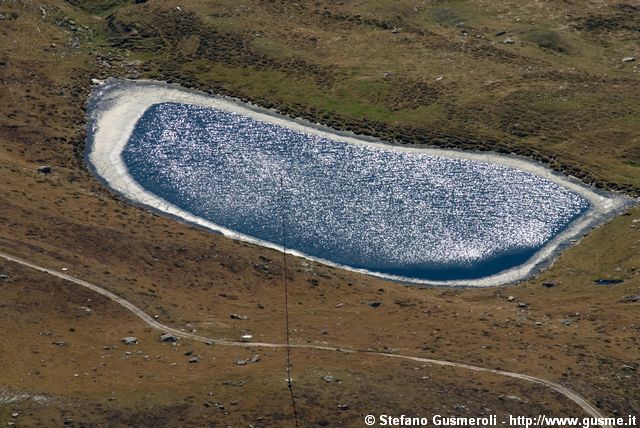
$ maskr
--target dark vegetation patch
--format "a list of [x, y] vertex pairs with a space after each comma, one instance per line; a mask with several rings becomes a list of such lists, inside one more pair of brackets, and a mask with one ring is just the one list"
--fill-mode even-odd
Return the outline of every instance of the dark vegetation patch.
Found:
[[128, 0], [65, 0], [70, 4], [77, 7], [90, 13], [97, 14], [103, 13], [122, 5], [129, 3], [134, 3], [134, 1]]
[[594, 14], [581, 17], [576, 20], [575, 27], [580, 30], [588, 31], [593, 33], [616, 32], [629, 32], [636, 33], [640, 32], [640, 5], [624, 4], [618, 4], [613, 6], [608, 13], [600, 14]]
[[437, 102], [443, 93], [441, 88], [433, 84], [427, 83], [423, 81], [414, 81], [398, 77], [374, 81], [360, 90], [359, 96], [368, 100], [371, 104], [378, 105], [383, 105], [391, 111], [410, 110], [415, 110], [421, 107], [431, 105]]
[[431, 12], [431, 16], [434, 21], [441, 25], [448, 26], [453, 26], [461, 24], [464, 22], [464, 19], [459, 16], [457, 12], [453, 9], [441, 6], [434, 8]]
[[568, 52], [569, 48], [568, 44], [561, 38], [557, 32], [550, 30], [534, 30], [524, 34], [523, 38], [538, 45], [541, 48], [546, 49], [560, 53]]

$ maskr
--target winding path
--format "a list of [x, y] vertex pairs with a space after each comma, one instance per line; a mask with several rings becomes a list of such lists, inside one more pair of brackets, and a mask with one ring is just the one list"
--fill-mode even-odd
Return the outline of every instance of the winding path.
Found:
[[[184, 331], [162, 324], [125, 299], [99, 286], [74, 277], [59, 271], [53, 270], [0, 251], [0, 257], [14, 263], [29, 267], [84, 287], [104, 296], [126, 308], [148, 325], [160, 331], [180, 337], [216, 345], [243, 347], [284, 348], [287, 344], [252, 342], [240, 342], [209, 338]], [[557, 383], [533, 376], [519, 373], [487, 368], [462, 363], [403, 355], [361, 350], [348, 349], [336, 347], [302, 344], [290, 344], [291, 348], [295, 348], [339, 352], [350, 354], [358, 353], [413, 361], [443, 366], [466, 369], [478, 372], [486, 372], [517, 379], [545, 386], [561, 394], [582, 408], [592, 418], [604, 419], [605, 417], [598, 409], [577, 393]], [[610, 425], [601, 425], [602, 428], [614, 428]]]

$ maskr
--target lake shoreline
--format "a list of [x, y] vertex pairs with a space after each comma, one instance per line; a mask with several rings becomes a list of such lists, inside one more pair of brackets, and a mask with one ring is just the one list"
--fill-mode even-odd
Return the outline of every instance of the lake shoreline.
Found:
[[511, 284], [533, 276], [553, 262], [559, 253], [574, 243], [595, 227], [602, 224], [635, 203], [633, 199], [613, 193], [591, 188], [573, 178], [564, 176], [533, 161], [515, 156], [500, 155], [488, 152], [468, 152], [391, 144], [374, 139], [336, 131], [299, 119], [285, 118], [269, 110], [219, 96], [214, 96], [160, 82], [142, 81], [126, 81], [111, 79], [104, 85], [95, 88], [88, 103], [89, 124], [88, 141], [85, 158], [87, 164], [96, 177], [109, 188], [135, 204], [146, 207], [184, 222], [219, 233], [231, 238], [282, 251], [281, 246], [235, 232], [185, 211], [142, 188], [130, 175], [120, 156], [138, 120], [151, 105], [164, 102], [175, 102], [223, 109], [289, 128], [352, 144], [371, 145], [387, 150], [402, 151], [415, 151], [443, 157], [467, 159], [510, 166], [533, 173], [563, 186], [587, 199], [591, 205], [588, 211], [573, 222], [569, 227], [546, 244], [526, 263], [488, 277], [470, 280], [432, 281], [386, 275], [361, 269], [357, 269], [309, 256], [294, 250], [286, 250], [290, 254], [347, 270], [420, 286], [482, 287]]

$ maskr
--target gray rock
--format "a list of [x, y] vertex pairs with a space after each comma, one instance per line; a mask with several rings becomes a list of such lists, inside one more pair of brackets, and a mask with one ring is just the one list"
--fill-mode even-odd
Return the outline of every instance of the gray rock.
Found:
[[627, 57], [624, 57], [622, 60], [623, 63], [633, 62], [636, 61], [636, 58], [631, 56]]
[[8, 275], [4, 274], [0, 274], [0, 280], [8, 280], [10, 277]]
[[520, 308], [525, 309], [529, 307], [529, 304], [522, 302], [521, 302], [517, 304], [517, 307]]
[[247, 360], [239, 359], [238, 358], [235, 362], [236, 365], [242, 366], [247, 365]]
[[47, 165], [44, 165], [37, 168], [37, 170], [38, 173], [46, 174], [50, 174], [52, 171], [52, 167]]
[[226, 380], [222, 382], [223, 385], [228, 386], [234, 386], [241, 387], [243, 386], [248, 382], [244, 381], [240, 381]]
[[640, 294], [635, 294], [637, 295], [631, 295], [623, 297], [621, 300], [622, 303], [632, 303], [639, 302], [640, 300]]
[[507, 38], [501, 42], [504, 44], [514, 44], [515, 42], [515, 40], [511, 38]]
[[321, 377], [321, 379], [327, 383], [341, 383], [343, 382], [339, 379], [338, 379], [331, 375], [326, 375]]
[[199, 357], [195, 356], [194, 356], [189, 359], [189, 363], [198, 363], [199, 361]]
[[560, 321], [563, 325], [567, 326], [571, 325], [573, 321], [569, 319], [564, 319]]
[[165, 342], [175, 342], [178, 340], [176, 336], [173, 335], [168, 333], [165, 333], [160, 336], [160, 341]]
[[67, 345], [67, 342], [63, 340], [59, 340], [54, 342], [53, 343], [53, 344], [59, 346], [59, 347], [63, 347]]
[[230, 317], [231, 319], [238, 320], [247, 320], [250, 318], [247, 316], [235, 314], [231, 314]]
[[557, 283], [551, 282], [544, 282], [542, 285], [547, 288], [553, 288], [556, 284]]
[[383, 302], [376, 301], [372, 301], [367, 303], [370, 307], [375, 308], [379, 307], [382, 303]]
[[138, 344], [138, 338], [133, 336], [128, 336], [130, 337], [125, 337], [121, 339], [122, 342], [127, 345], [133, 345]]
[[249, 362], [254, 363], [256, 363], [260, 361], [260, 356], [258, 355], [254, 355], [249, 361]]

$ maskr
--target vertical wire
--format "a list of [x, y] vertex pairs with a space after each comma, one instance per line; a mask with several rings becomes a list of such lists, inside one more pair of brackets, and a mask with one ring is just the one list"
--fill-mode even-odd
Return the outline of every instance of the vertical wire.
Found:
[[281, 210], [282, 232], [282, 239], [283, 257], [284, 271], [283, 275], [284, 283], [285, 311], [286, 344], [286, 363], [287, 383], [290, 394], [293, 415], [294, 419], [295, 427], [298, 428], [299, 426], [294, 394], [291, 373], [291, 358], [290, 335], [289, 320], [288, 297], [287, 266], [286, 239], [286, 207], [284, 193], [283, 179], [280, 177]]

